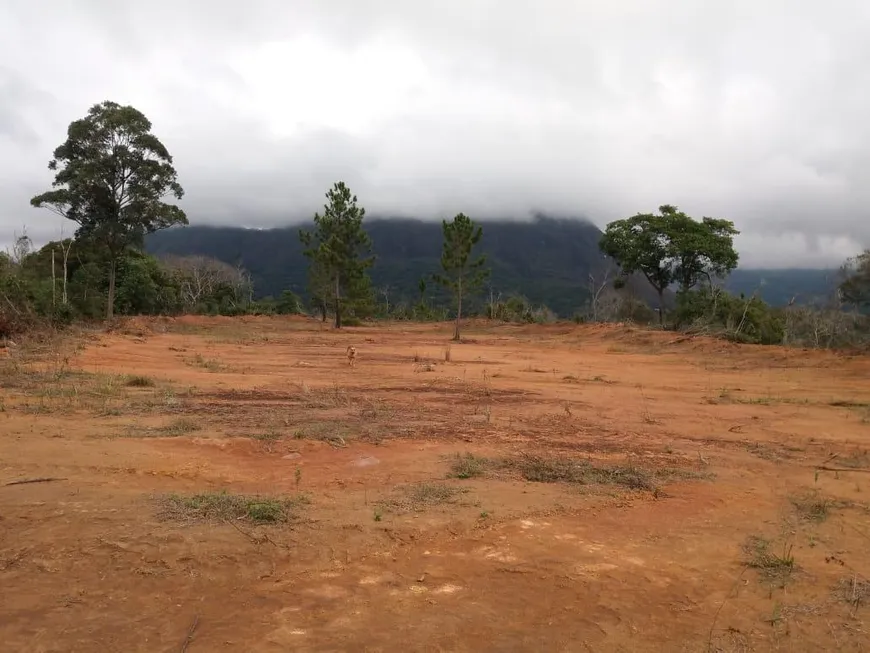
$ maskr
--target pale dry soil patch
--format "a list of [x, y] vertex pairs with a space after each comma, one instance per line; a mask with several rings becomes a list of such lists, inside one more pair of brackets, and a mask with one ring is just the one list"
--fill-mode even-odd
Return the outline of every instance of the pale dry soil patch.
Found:
[[[77, 332], [23, 344], [0, 364], [0, 635], [4, 650], [28, 652], [157, 651], [864, 651], [870, 641], [870, 497], [870, 358], [743, 345], [618, 327], [472, 325], [465, 342], [448, 347], [451, 325], [386, 325], [334, 331], [308, 319], [185, 319], [130, 320], [112, 332]], [[343, 353], [348, 343], [357, 346], [358, 366], [350, 371]]]

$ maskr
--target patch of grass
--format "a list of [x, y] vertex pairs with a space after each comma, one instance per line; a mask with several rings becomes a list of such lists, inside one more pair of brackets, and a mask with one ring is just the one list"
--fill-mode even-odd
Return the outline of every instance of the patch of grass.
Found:
[[685, 480], [712, 480], [716, 477], [715, 473], [708, 471], [702, 471], [680, 468], [661, 468], [653, 471], [652, 473], [655, 478], [662, 481]]
[[381, 419], [391, 419], [395, 413], [394, 408], [389, 405], [384, 400], [375, 398], [363, 397], [360, 401], [356, 411], [360, 419], [371, 421]]
[[815, 491], [800, 495], [790, 497], [790, 501], [794, 507], [800, 519], [807, 521], [818, 522], [822, 522], [827, 519], [834, 504], [832, 500], [822, 497], [819, 492]]
[[737, 403], [752, 405], [770, 405], [774, 403], [774, 399], [770, 397], [752, 397], [748, 398], [737, 398], [731, 399]]
[[435, 506], [454, 503], [459, 494], [467, 493], [467, 489], [436, 482], [420, 482], [398, 488], [398, 497], [380, 502], [382, 508], [403, 512], [419, 512]]
[[841, 579], [834, 588], [834, 595], [839, 599], [851, 605], [856, 610], [862, 603], [866, 604], [870, 599], [870, 581], [855, 575], [850, 577]]
[[129, 408], [129, 396], [126, 390], [128, 376], [116, 375], [95, 374], [69, 369], [65, 364], [55, 371], [28, 372], [12, 380], [15, 388], [24, 395], [25, 400], [17, 405], [18, 409], [28, 413], [43, 414], [81, 410], [86, 410], [98, 415], [103, 415], [116, 410], [120, 415], [121, 409]]
[[349, 429], [342, 422], [331, 422], [327, 421], [310, 424], [296, 430], [293, 434], [294, 439], [307, 439], [323, 441], [328, 443], [335, 447], [343, 447], [347, 446], [346, 438], [349, 437]]
[[588, 460], [525, 455], [515, 458], [490, 459], [469, 453], [462, 455], [458, 453], [449, 458], [450, 468], [447, 478], [467, 479], [484, 476], [489, 472], [504, 471], [518, 473], [524, 480], [542, 483], [563, 483], [583, 485], [613, 485], [630, 489], [658, 491], [658, 483], [679, 480], [712, 480], [716, 476], [711, 472], [680, 468], [663, 468], [652, 470], [643, 469], [630, 464], [599, 466]]
[[407, 487], [407, 493], [408, 499], [416, 504], [434, 505], [451, 502], [459, 494], [463, 493], [465, 490], [447, 484], [430, 482], [422, 482]]
[[788, 450], [783, 447], [763, 444], [758, 442], [748, 443], [746, 447], [747, 452], [765, 460], [775, 462], [779, 462], [793, 458]]
[[587, 485], [616, 485], [631, 489], [652, 490], [656, 488], [653, 476], [649, 472], [630, 465], [601, 467], [593, 465], [590, 461], [559, 458], [547, 458], [528, 455], [516, 459], [503, 461], [503, 466], [516, 471], [526, 480], [533, 482], [552, 483], [567, 483]]
[[178, 436], [197, 431], [201, 429], [200, 423], [190, 418], [178, 418], [170, 423], [157, 429], [161, 435]]
[[300, 507], [307, 501], [301, 496], [293, 498], [283, 497], [254, 496], [230, 494], [225, 491], [189, 495], [170, 494], [162, 496], [159, 500], [161, 511], [160, 516], [164, 519], [182, 522], [240, 520], [262, 524], [286, 522], [292, 519]]
[[861, 451], [860, 450], [850, 453], [849, 455], [837, 458], [837, 462], [842, 466], [857, 469], [870, 468], [870, 453], [866, 450]]
[[834, 407], [857, 408], [870, 408], [870, 403], [864, 402], [860, 402], [845, 400], [835, 400], [837, 401], [832, 401], [827, 405]]
[[752, 397], [734, 396], [733, 391], [742, 391], [742, 388], [730, 388], [724, 387], [719, 390], [718, 398], [706, 398], [707, 403], [717, 404], [720, 403], [733, 403], [751, 405], [763, 405], [786, 404], [806, 405], [811, 403], [809, 399], [768, 395]]
[[182, 417], [174, 420], [168, 424], [154, 428], [150, 427], [135, 426], [131, 426], [123, 437], [137, 438], [160, 437], [179, 437], [196, 431], [201, 429], [200, 423], [191, 418], [184, 418]]
[[217, 359], [208, 359], [202, 356], [202, 354], [196, 353], [192, 360], [185, 361], [194, 366], [201, 367], [211, 372], [217, 373], [218, 372], [226, 371], [228, 368]]
[[266, 442], [274, 442], [282, 439], [283, 435], [277, 431], [271, 430], [263, 433], [257, 433], [250, 436], [253, 439]]
[[354, 402], [352, 397], [347, 391], [337, 384], [333, 384], [324, 388], [315, 388], [303, 389], [305, 407], [309, 408], [324, 409], [347, 407], [351, 406]]
[[784, 543], [782, 553], [775, 553], [771, 551], [771, 542], [763, 537], [753, 535], [749, 537], [743, 545], [743, 552], [746, 557], [744, 563], [748, 567], [758, 570], [766, 580], [777, 581], [784, 584], [796, 569], [795, 559], [792, 553], [793, 545]]
[[762, 397], [733, 398], [732, 400], [737, 403], [752, 405], [794, 404], [796, 405], [807, 404], [811, 403], [808, 399], [804, 399], [788, 397], [760, 396]]
[[154, 380], [149, 377], [140, 375], [132, 375], [127, 377], [124, 384], [128, 387], [137, 387], [142, 388], [153, 387], [156, 385]]
[[463, 455], [457, 454], [451, 459], [450, 470], [448, 474], [448, 478], [466, 479], [483, 476], [488, 468], [492, 465], [488, 458], [476, 456], [470, 453]]
[[92, 396], [100, 398], [115, 398], [123, 395], [123, 386], [126, 385], [126, 377], [113, 375], [93, 375], [94, 384], [89, 390], [85, 389], [83, 393], [77, 388], [73, 388], [73, 392], [77, 394], [89, 394]]

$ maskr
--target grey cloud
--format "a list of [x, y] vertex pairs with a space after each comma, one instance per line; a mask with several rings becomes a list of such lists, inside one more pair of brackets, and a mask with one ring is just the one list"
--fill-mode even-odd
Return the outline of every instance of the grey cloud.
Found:
[[0, 66], [0, 138], [6, 137], [16, 145], [25, 146], [36, 146], [41, 140], [39, 119], [41, 113], [52, 108], [54, 104], [54, 96], [31, 85], [23, 75], [4, 66]]
[[[69, 122], [103, 99], [130, 102], [145, 112], [174, 156], [186, 194], [183, 204], [193, 221], [270, 226], [311, 216], [334, 180], [345, 179], [371, 213], [439, 218], [462, 210], [477, 217], [525, 218], [532, 210], [592, 217], [597, 224], [673, 202], [692, 214], [733, 218], [743, 233], [738, 239], [743, 265], [835, 264], [869, 242], [870, 92], [868, 85], [870, 7], [861, 0], [732, 1], [664, 0], [599, 2], [574, 0], [447, 0], [437, 3], [366, 0], [155, 1], [147, 4], [109, 0], [29, 3], [10, 0], [0, 8], [0, 56], [17, 90], [11, 93], [0, 80], [0, 143], [0, 227], [8, 235], [23, 223], [48, 224], [26, 202], [51, 182], [45, 165]], [[238, 63], [269, 42], [297, 43], [312, 36], [360, 61], [375, 43], [395, 44], [406, 61], [372, 60], [394, 72], [389, 83], [375, 79], [378, 70], [329, 71], [328, 87], [317, 89], [304, 76], [324, 62], [258, 60], [270, 69], [264, 82]], [[353, 125], [296, 110], [322, 93], [364, 116]]]

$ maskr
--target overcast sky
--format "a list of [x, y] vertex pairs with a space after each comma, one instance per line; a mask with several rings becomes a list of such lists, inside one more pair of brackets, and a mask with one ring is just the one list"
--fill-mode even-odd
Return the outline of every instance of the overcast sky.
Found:
[[589, 217], [598, 225], [671, 203], [695, 216], [729, 217], [738, 225], [742, 266], [833, 265], [870, 243], [870, 3], [866, 0], [565, 0], [166, 0], [4, 0], [0, 5], [0, 244], [7, 244], [24, 227], [37, 242], [60, 234], [61, 219], [29, 206], [29, 198], [51, 185], [47, 163], [70, 121], [84, 116], [91, 105], [107, 99], [137, 107], [153, 121], [153, 131], [172, 152], [186, 195], [182, 204], [193, 224], [283, 225], [314, 214], [334, 180], [345, 179], [370, 214], [443, 218], [462, 210], [475, 218], [526, 217], [530, 211]]

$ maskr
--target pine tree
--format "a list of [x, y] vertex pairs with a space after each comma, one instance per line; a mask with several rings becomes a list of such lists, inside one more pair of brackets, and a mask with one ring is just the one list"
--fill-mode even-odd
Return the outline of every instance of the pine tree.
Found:
[[341, 328], [343, 311], [356, 305], [365, 305], [369, 299], [366, 295], [371, 293], [371, 286], [366, 270], [374, 263], [374, 257], [369, 255], [371, 251], [371, 239], [362, 227], [365, 209], [357, 205], [357, 198], [343, 182], [339, 181], [326, 193], [327, 203], [322, 214], [314, 214], [314, 231], [299, 230], [300, 241], [306, 246], [303, 254], [311, 260], [310, 274], [316, 275], [316, 286], [324, 289], [335, 316], [335, 328]]
[[463, 213], [459, 213], [451, 221], [443, 220], [442, 227], [444, 240], [441, 261], [443, 274], [433, 275], [434, 280], [452, 292], [456, 303], [457, 311], [453, 340], [460, 341], [460, 326], [462, 313], [463, 299], [475, 290], [479, 288], [488, 275], [488, 271], [483, 268], [486, 258], [484, 254], [472, 260], [472, 250], [481, 240], [483, 233], [482, 227], [475, 223]]

